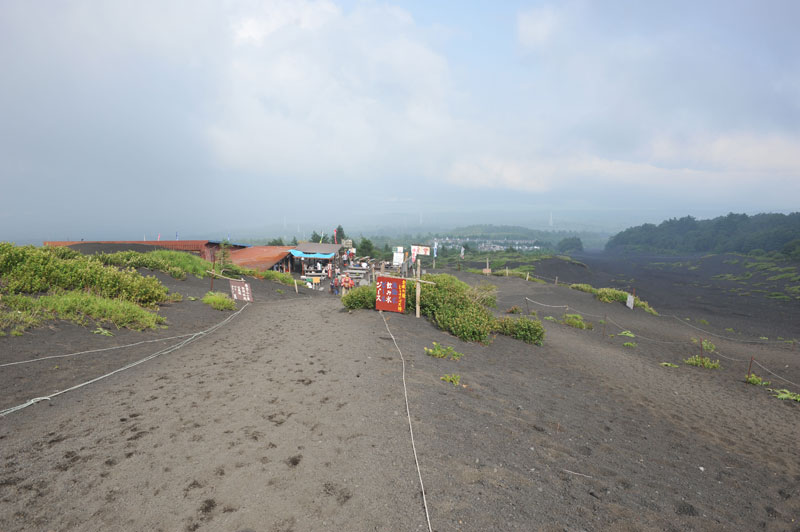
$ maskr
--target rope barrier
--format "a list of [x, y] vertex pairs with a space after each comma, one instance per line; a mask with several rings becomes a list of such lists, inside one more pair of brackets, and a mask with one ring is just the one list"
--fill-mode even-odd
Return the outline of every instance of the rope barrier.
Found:
[[381, 316], [397, 350], [400, 355], [402, 363], [402, 378], [404, 394], [408, 421], [413, 453], [418, 474], [427, 524], [429, 532], [432, 532], [432, 528], [430, 518], [420, 467], [416, 449], [410, 412], [407, 389], [405, 375], [405, 360], [396, 340], [389, 327], [383, 311], [380, 311]]
[[0, 364], [0, 367], [4, 367], [42, 361], [52, 359], [69, 357], [106, 351], [126, 348], [144, 344], [177, 339], [189, 336], [195, 333], [190, 333], [188, 334], [158, 339], [146, 340], [130, 344], [108, 347], [61, 355], [55, 355], [20, 361]]
[[0, 411], [0, 417], [4, 417], [7, 415], [20, 410], [44, 400], [51, 400], [52, 398], [94, 383], [165, 354], [173, 352], [203, 336], [213, 332], [227, 323], [237, 316], [249, 306], [247, 302], [242, 308], [219, 323], [205, 330], [193, 334], [180, 342], [148, 356], [144, 358], [117, 369], [108, 373], [85, 382], [54, 393], [48, 396], [34, 398], [22, 404]]
[[[623, 326], [606, 316], [604, 317], [583, 312], [573, 307], [566, 305], [548, 305], [525, 297], [526, 301], [550, 308], [560, 308], [571, 309], [582, 315], [602, 318], [621, 329], [630, 331], [631, 329]], [[699, 328], [685, 322], [674, 315], [666, 316], [656, 316], [659, 317], [672, 317], [682, 323], [702, 332], [731, 341], [750, 344], [786, 343], [782, 341], [775, 342], [759, 341], [749, 341], [721, 336]], [[659, 340], [636, 334], [635, 338], [662, 344], [676, 345], [686, 343], [681, 341], [671, 341]], [[753, 359], [753, 362], [774, 376], [788, 383], [800, 388], [797, 384], [777, 374]], [[748, 359], [741, 359], [727, 356], [716, 350], [709, 354], [723, 358], [733, 362], [748, 362]]]
[[777, 374], [772, 371], [758, 362], [757, 360], [753, 359], [753, 362], [760, 367], [769, 373], [778, 378], [798, 388], [800, 388], [798, 384], [788, 380]]
[[779, 340], [775, 341], [765, 340], [746, 340], [724, 336], [699, 328], [674, 315], [663, 316], [664, 317], [671, 317], [675, 319], [679, 322], [687, 326], [704, 333], [712, 336], [734, 342], [749, 344], [782, 344], [791, 343], [791, 341], [785, 341]]

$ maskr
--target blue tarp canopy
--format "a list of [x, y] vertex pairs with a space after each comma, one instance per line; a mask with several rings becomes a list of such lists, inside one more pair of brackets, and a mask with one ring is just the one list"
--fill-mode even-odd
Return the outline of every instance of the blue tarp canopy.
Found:
[[335, 255], [335, 253], [327, 253], [329, 254], [322, 253], [306, 253], [296, 250], [290, 250], [291, 255], [294, 257], [308, 258], [317, 259], [332, 259]]

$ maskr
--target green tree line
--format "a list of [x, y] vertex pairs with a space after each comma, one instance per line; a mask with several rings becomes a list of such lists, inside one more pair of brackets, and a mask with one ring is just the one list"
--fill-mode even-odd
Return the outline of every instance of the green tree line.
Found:
[[610, 238], [605, 248], [609, 251], [657, 252], [719, 253], [730, 252], [748, 253], [760, 250], [781, 252], [791, 258], [800, 259], [800, 211], [789, 214], [759, 214], [751, 216], [733, 213], [708, 220], [698, 220], [691, 216], [669, 219], [658, 225], [646, 224], [629, 228]]

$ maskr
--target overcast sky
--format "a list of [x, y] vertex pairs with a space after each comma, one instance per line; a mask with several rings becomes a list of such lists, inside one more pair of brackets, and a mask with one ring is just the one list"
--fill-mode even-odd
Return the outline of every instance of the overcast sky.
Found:
[[732, 212], [792, 212], [800, 207], [800, 1], [568, 1], [564, 2], [296, 1], [87, 1], [41, 2], [6, 0], [0, 3], [0, 240], [164, 238], [239, 236], [254, 231], [327, 229], [340, 223], [369, 233], [372, 227], [482, 222], [546, 226], [551, 210], [557, 222], [614, 228], [689, 214], [704, 218]]

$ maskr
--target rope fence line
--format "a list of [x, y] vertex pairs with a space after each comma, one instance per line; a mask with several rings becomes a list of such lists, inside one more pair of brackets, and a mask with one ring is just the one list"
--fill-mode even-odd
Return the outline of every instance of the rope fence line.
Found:
[[0, 364], [0, 368], [10, 366], [30, 363], [47, 360], [60, 358], [71, 357], [81, 355], [108, 351], [133, 347], [144, 344], [177, 339], [191, 336], [196, 333], [188, 333], [188, 334], [169, 337], [156, 339], [146, 340], [130, 344], [115, 346], [84, 351], [66, 354], [49, 356], [26, 360]]
[[[187, 333], [187, 334], [155, 339], [141, 341], [130, 344], [95, 349], [72, 353], [59, 355], [54, 355], [19, 361], [0, 364], [0, 368], [17, 365], [32, 363], [47, 360], [77, 356], [85, 354], [89, 354], [133, 347], [149, 343], [153, 343], [183, 338], [190, 336], [197, 333]], [[312, 299], [310, 295], [298, 297], [290, 297], [284, 298], [280, 301], [293, 300], [303, 300]]]
[[671, 317], [683, 324], [694, 329], [709, 335], [725, 340], [747, 344], [759, 344], [763, 345], [774, 344], [793, 344], [792, 340], [787, 341], [785, 340], [747, 340], [724, 336], [705, 330], [686, 322], [686, 321], [673, 314], [673, 315], [658, 316], [661, 317], [667, 318]]
[[414, 439], [413, 430], [408, 397], [405, 375], [406, 366], [404, 357], [400, 349], [394, 336], [389, 328], [384, 312], [380, 310], [380, 314], [396, 348], [401, 357], [402, 365], [402, 376], [403, 388], [410, 434], [413, 453], [419, 479], [423, 503], [429, 532], [433, 532], [427, 503], [425, 490], [422, 477]]
[[47, 396], [33, 398], [26, 402], [0, 411], [0, 417], [4, 417], [14, 412], [19, 411], [32, 405], [45, 400], [49, 401], [54, 397], [70, 392], [89, 385], [158, 357], [175, 351], [193, 342], [199, 338], [209, 334], [226, 324], [248, 307], [251, 303], [246, 303], [241, 309], [220, 322], [205, 330], [193, 334], [189, 337], [179, 342], [139, 360], [126, 365], [108, 373], [71, 387], [54, 393]]
[[[580, 314], [603, 319], [609, 323], [613, 324], [621, 330], [631, 331], [631, 329], [624, 327], [607, 316], [600, 316], [583, 312], [575, 308], [568, 305], [548, 305], [525, 297], [525, 300], [538, 305], [549, 308], [562, 308], [567, 310], [571, 309]], [[783, 344], [788, 343], [783, 341], [770, 342], [764, 341], [749, 341], [720, 336], [709, 332], [711, 335], [735, 342], [747, 344], [765, 344], [769, 343], [776, 344]], [[800, 388], [800, 385], [781, 376], [760, 363], [754, 357], [752, 361], [767, 372], [785, 382]], [[667, 341], [650, 338], [636, 333], [635, 338], [662, 344], [678, 345], [687, 343], [682, 341]], [[740, 362], [745, 363], [749, 361], [748, 359], [741, 359], [727, 356], [723, 354], [718, 350], [715, 350], [709, 354], [720, 357], [733, 362]], [[676, 316], [672, 315], [668, 316], [655, 316], [658, 317], [672, 317], [681, 322], [701, 332], [708, 332], [692, 325], [685, 322]]]
[[757, 360], [753, 359], [753, 362], [760, 367], [775, 377], [779, 378], [783, 381], [788, 383], [800, 389], [800, 385], [789, 380], [775, 373], [768, 368], [759, 363]]

